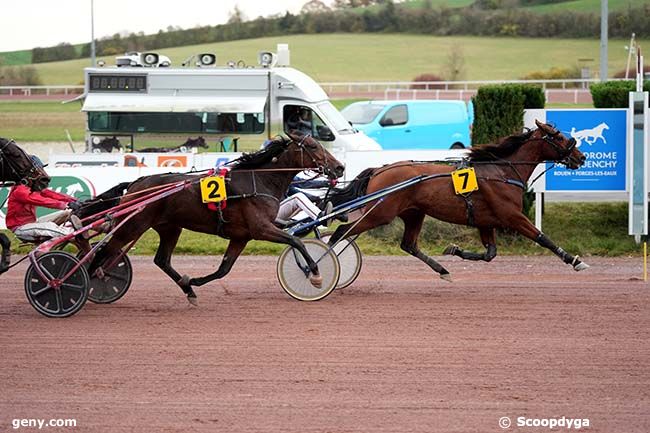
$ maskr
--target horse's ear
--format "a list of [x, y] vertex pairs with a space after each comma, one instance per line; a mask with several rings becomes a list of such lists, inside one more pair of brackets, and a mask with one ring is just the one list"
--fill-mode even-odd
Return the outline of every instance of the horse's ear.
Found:
[[555, 128], [543, 123], [536, 119], [535, 122], [538, 128], [542, 130], [543, 132], [547, 134], [554, 135], [558, 132]]

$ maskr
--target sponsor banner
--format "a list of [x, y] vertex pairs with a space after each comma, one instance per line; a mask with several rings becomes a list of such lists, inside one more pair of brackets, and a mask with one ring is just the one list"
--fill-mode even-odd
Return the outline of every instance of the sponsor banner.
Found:
[[546, 173], [546, 191], [626, 191], [627, 109], [595, 109], [593, 110], [546, 110], [546, 121], [556, 126], [565, 136], [574, 138], [580, 151], [586, 155], [587, 159], [584, 165], [578, 170], [571, 170], [559, 165]]

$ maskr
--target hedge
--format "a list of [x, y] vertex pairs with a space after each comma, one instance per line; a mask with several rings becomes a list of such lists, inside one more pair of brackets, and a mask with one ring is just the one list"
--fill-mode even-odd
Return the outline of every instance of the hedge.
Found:
[[473, 101], [475, 113], [475, 118], [472, 133], [472, 145], [492, 143], [496, 142], [499, 138], [520, 132], [523, 128], [523, 109], [528, 108], [544, 108], [545, 104], [544, 92], [539, 86], [518, 84], [505, 84], [501, 85], [493, 85], [480, 87]]
[[[599, 108], [629, 108], [629, 92], [635, 91], [636, 87], [636, 82], [632, 80], [626, 80], [624, 81], [609, 81], [601, 83], [595, 83], [590, 86], [590, 91], [592, 96], [594, 107]], [[643, 88], [645, 92], [650, 90], [650, 81], [645, 81]]]

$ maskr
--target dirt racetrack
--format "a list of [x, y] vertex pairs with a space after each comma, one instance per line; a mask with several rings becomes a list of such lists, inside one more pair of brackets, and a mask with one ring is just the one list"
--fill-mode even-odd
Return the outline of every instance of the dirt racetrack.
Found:
[[[50, 428], [46, 431], [103, 432], [450, 432], [550, 431], [548, 427], [516, 427], [517, 418], [589, 418], [589, 432], [649, 432], [650, 424], [650, 288], [641, 278], [641, 258], [587, 258], [592, 268], [578, 274], [553, 257], [498, 257], [491, 263], [468, 263], [455, 258], [440, 258], [456, 280], [451, 284], [434, 277], [425, 265], [409, 257], [367, 257], [358, 282], [317, 303], [302, 303], [285, 296], [275, 277], [275, 257], [242, 257], [226, 280], [197, 289], [200, 307], [190, 307], [177, 287], [154, 266], [150, 257], [134, 257], [135, 281], [128, 295], [113, 305], [88, 304], [79, 314], [67, 319], [46, 319], [30, 307], [23, 293], [24, 265], [0, 277], [0, 431], [34, 431], [38, 428], [12, 429], [12, 419], [76, 419], [76, 428]], [[195, 276], [213, 271], [217, 257], [176, 257], [174, 264], [180, 270]], [[500, 417], [510, 417], [513, 426], [503, 431], [499, 426]]]

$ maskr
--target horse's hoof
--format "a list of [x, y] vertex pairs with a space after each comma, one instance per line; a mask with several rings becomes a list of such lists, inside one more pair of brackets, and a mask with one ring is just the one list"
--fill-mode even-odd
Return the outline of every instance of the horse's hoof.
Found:
[[443, 251], [443, 255], [455, 255], [459, 247], [456, 245], [450, 245]]
[[446, 273], [444, 274], [440, 274], [440, 278], [444, 280], [449, 282], [453, 282], [452, 278], [451, 277], [450, 273]]
[[317, 288], [321, 288], [322, 287], [323, 279], [320, 275], [311, 275], [309, 279], [312, 285]]
[[580, 271], [588, 269], [590, 266], [583, 262], [579, 262], [581, 263], [578, 263], [572, 268], [576, 271]]
[[196, 296], [188, 296], [187, 299], [191, 306], [198, 307], [198, 300]]

